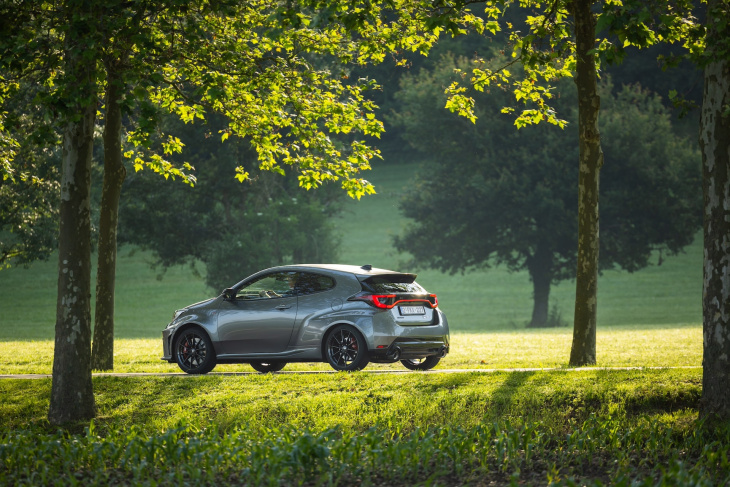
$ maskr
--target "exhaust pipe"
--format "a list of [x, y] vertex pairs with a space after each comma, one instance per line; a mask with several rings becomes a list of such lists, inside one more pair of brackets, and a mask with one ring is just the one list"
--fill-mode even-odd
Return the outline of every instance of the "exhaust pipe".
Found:
[[444, 358], [447, 354], [448, 352], [447, 347], [443, 346], [440, 349], [439, 353], [436, 355], [440, 358]]
[[400, 358], [401, 354], [401, 350], [400, 347], [395, 347], [392, 352], [387, 355], [386, 354], [387, 359], [392, 361], [393, 362], [397, 362]]

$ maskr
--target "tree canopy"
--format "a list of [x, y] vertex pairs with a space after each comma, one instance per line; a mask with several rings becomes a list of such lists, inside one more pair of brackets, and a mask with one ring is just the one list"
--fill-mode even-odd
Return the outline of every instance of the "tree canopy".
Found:
[[[479, 117], [474, 125], [441, 109], [446, 96], [441, 87], [450, 85], [454, 71], [469, 61], [446, 56], [433, 71], [421, 71], [419, 75], [403, 77], [399, 94], [403, 112], [397, 118], [413, 148], [428, 160], [415, 185], [401, 203], [404, 214], [415, 220], [395, 242], [397, 247], [414, 255], [413, 265], [425, 265], [452, 272], [503, 264], [513, 271], [527, 269], [534, 284], [534, 308], [531, 326], [544, 326], [548, 316], [549, 285], [574, 277], [577, 235], [577, 189], [574, 183], [578, 150], [574, 142], [577, 113], [573, 83], [559, 83], [557, 90], [559, 111], [568, 123], [565, 129], [542, 125], [515, 131], [510, 116], [498, 113], [508, 94], [496, 89], [488, 94], [473, 94]], [[700, 213], [698, 153], [689, 142], [673, 135], [669, 113], [656, 95], [650, 95], [637, 86], [625, 86], [613, 96], [611, 83], [603, 83], [600, 90], [603, 103], [601, 127], [606, 162], [602, 192], [601, 268], [617, 266], [632, 272], [647, 265], [653, 250], [675, 253], [691, 242], [701, 223]]]
[[205, 125], [189, 125], [175, 129], [188, 148], [185, 156], [201, 175], [195, 186], [170, 185], [147, 172], [134, 173], [125, 183], [120, 211], [120, 240], [154, 251], [158, 265], [164, 268], [174, 265], [203, 263], [206, 282], [216, 292], [261, 269], [285, 263], [336, 261], [337, 240], [329, 218], [338, 211], [341, 192], [331, 185], [310, 192], [298, 187], [296, 176], [289, 174], [283, 176], [259, 171], [241, 184], [232, 177], [235, 167], [249, 163], [256, 159], [256, 154], [245, 141], [228, 141], [224, 143], [210, 134], [217, 133], [216, 118]]

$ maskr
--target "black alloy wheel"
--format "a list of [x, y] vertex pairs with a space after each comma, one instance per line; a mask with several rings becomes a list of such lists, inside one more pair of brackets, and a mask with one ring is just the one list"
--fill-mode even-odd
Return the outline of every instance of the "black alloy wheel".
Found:
[[366, 366], [369, 362], [367, 347], [364, 339], [358, 331], [349, 325], [339, 325], [332, 330], [328, 335], [326, 340], [325, 349], [326, 358], [331, 367], [340, 371], [351, 371], [360, 370]]
[[274, 362], [251, 362], [250, 364], [253, 369], [261, 373], [277, 372], [281, 370], [286, 366], [287, 362], [281, 362], [278, 361]]
[[407, 368], [411, 370], [429, 370], [436, 366], [440, 361], [440, 357], [436, 356], [429, 356], [424, 358], [418, 359], [407, 359], [401, 360], [401, 363]]
[[180, 368], [185, 372], [189, 374], [205, 374], [211, 371], [216, 365], [216, 358], [211, 341], [205, 332], [195, 328], [189, 328], [181, 333], [175, 340], [175, 358]]

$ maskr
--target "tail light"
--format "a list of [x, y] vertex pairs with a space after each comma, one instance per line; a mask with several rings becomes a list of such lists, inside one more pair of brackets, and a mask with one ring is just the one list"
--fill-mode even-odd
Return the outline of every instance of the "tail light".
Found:
[[390, 309], [394, 307], [397, 301], [397, 296], [394, 294], [378, 294], [360, 293], [348, 299], [350, 300], [357, 301], [363, 301], [377, 308], [384, 309]]
[[349, 298], [350, 301], [363, 301], [379, 309], [390, 309], [401, 303], [425, 303], [431, 308], [436, 308], [438, 305], [438, 300], [436, 294], [429, 294], [426, 299], [420, 298], [400, 297], [395, 294], [372, 294], [365, 292], [361, 292]]

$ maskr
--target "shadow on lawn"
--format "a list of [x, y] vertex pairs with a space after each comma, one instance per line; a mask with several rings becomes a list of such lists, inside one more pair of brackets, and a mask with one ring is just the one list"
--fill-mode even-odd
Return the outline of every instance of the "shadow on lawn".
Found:
[[517, 371], [506, 373], [507, 377], [497, 389], [492, 394], [490, 403], [491, 403], [490, 412], [498, 418], [503, 415], [511, 412], [513, 406], [519, 402], [515, 400], [517, 396], [522, 395], [520, 391], [529, 381], [535, 374], [535, 372], [529, 371]]

